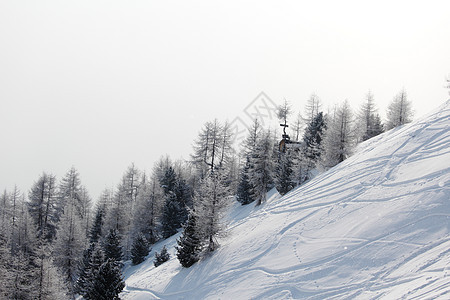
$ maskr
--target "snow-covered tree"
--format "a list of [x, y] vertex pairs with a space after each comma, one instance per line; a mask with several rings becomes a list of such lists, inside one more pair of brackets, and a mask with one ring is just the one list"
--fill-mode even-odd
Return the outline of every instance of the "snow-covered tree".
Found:
[[103, 208], [100, 204], [99, 206], [97, 206], [95, 215], [94, 220], [89, 232], [89, 239], [90, 243], [94, 243], [98, 242], [102, 234], [104, 218], [105, 213]]
[[369, 91], [364, 102], [361, 107], [357, 117], [358, 140], [364, 141], [382, 133], [383, 131], [383, 125], [381, 124], [381, 120], [377, 112], [375, 105], [374, 98], [373, 94]]
[[275, 185], [278, 192], [282, 195], [284, 195], [296, 186], [294, 167], [293, 155], [297, 152], [292, 150], [286, 149], [286, 151], [278, 153], [278, 156], [275, 171]]
[[317, 115], [321, 110], [321, 106], [322, 106], [320, 98], [315, 94], [313, 93], [308, 100], [305, 106], [304, 117], [305, 124], [309, 124]]
[[119, 295], [125, 286], [120, 268], [114, 259], [108, 258], [99, 268], [95, 274], [88, 290], [88, 292], [85, 296], [86, 299], [91, 300], [113, 300], [120, 299]]
[[403, 125], [412, 121], [413, 112], [412, 108], [412, 104], [407, 98], [406, 90], [402, 90], [396, 95], [389, 105], [387, 111], [387, 116], [386, 129], [389, 130], [398, 126]]
[[176, 174], [172, 166], [169, 166], [160, 180], [160, 185], [164, 192], [165, 202], [162, 218], [162, 232], [164, 239], [176, 233], [178, 228], [180, 228], [182, 223], [186, 220], [187, 210], [186, 206], [187, 198], [189, 197], [185, 181]]
[[188, 268], [192, 265], [199, 260], [199, 255], [201, 251], [202, 242], [199, 236], [199, 232], [197, 224], [197, 218], [195, 214], [191, 212], [188, 217], [187, 223], [184, 227], [183, 233], [177, 241], [178, 246], [176, 247], [177, 253], [177, 257], [183, 267]]
[[261, 135], [256, 147], [256, 152], [254, 156], [250, 160], [251, 165], [250, 178], [250, 184], [254, 187], [252, 192], [254, 196], [256, 201], [256, 205], [259, 205], [266, 200], [266, 193], [268, 192], [269, 188], [273, 182], [274, 172], [274, 154], [273, 147], [274, 149], [274, 144], [270, 130]]
[[145, 237], [142, 233], [138, 233], [136, 237], [134, 238], [131, 250], [131, 256], [132, 264], [135, 265], [139, 264], [144, 261], [149, 252], [150, 251], [148, 242]]
[[163, 246], [160, 253], [156, 252], [155, 251], [155, 255], [154, 266], [157, 267], [170, 259], [170, 256], [167, 250], [166, 246]]
[[143, 233], [150, 245], [156, 242], [158, 238], [157, 224], [160, 207], [164, 198], [162, 189], [154, 175], [148, 180], [143, 180], [136, 204], [134, 207], [133, 220], [133, 234], [140, 232]]
[[246, 162], [241, 171], [239, 182], [237, 189], [237, 193], [236, 195], [237, 201], [244, 205], [248, 204], [254, 201], [254, 200], [252, 192], [253, 191], [253, 187], [250, 182], [249, 174], [250, 170], [250, 158], [246, 158]]
[[291, 106], [287, 100], [284, 100], [283, 104], [277, 107], [277, 115], [278, 119], [282, 121], [285, 124], [287, 124], [287, 120], [290, 115], [292, 112]]
[[330, 168], [345, 160], [350, 155], [355, 143], [355, 138], [353, 124], [353, 117], [351, 109], [347, 101], [344, 101], [337, 109], [333, 118], [328, 125], [324, 140], [325, 153], [322, 158], [322, 163], [325, 168]]
[[253, 162], [257, 155], [258, 145], [261, 134], [261, 126], [258, 119], [254, 119], [252, 125], [249, 129], [248, 134], [243, 144], [242, 149], [242, 158], [244, 162], [240, 172], [239, 181], [237, 189], [237, 200], [243, 205], [251, 203], [255, 200], [254, 191], [254, 187], [250, 180], [253, 170]]
[[84, 283], [80, 287], [80, 293], [84, 299], [90, 300], [111, 299], [120, 299], [118, 295], [122, 291], [125, 286], [120, 268], [120, 266], [115, 259], [110, 258], [106, 258], [102, 250], [98, 247], [94, 246], [93, 250], [90, 256], [88, 267], [86, 271], [86, 278]]
[[292, 125], [292, 132], [293, 134], [291, 138], [293, 138], [294, 141], [300, 141], [301, 135], [302, 130], [303, 132], [304, 124], [304, 119], [300, 112], [299, 112], [296, 119]]
[[305, 129], [303, 137], [303, 142], [294, 162], [295, 168], [295, 177], [298, 184], [300, 184], [312, 178], [311, 172], [315, 169], [318, 162], [324, 150], [322, 141], [326, 128], [326, 121], [323, 112], [319, 112], [310, 122]]
[[200, 237], [208, 243], [208, 251], [212, 252], [217, 248], [218, 244], [216, 237], [223, 231], [223, 216], [230, 203], [230, 195], [229, 188], [224, 184], [226, 178], [218, 172], [212, 172], [202, 180], [198, 189], [194, 197], [194, 213], [196, 214], [197, 218], [199, 233]]
[[65, 175], [61, 180], [59, 184], [59, 192], [58, 190], [61, 205], [63, 209], [65, 206], [70, 204], [76, 208], [76, 212], [81, 220], [84, 216], [82, 211], [84, 204], [80, 201], [82, 201], [81, 196], [81, 182], [79, 174], [77, 170], [73, 166]]
[[75, 292], [80, 295], [83, 295], [86, 290], [88, 289], [91, 279], [90, 277], [92, 273], [92, 267], [91, 262], [93, 253], [98, 245], [96, 242], [92, 242], [87, 249], [86, 248], [83, 252], [82, 258], [78, 267], [78, 274], [77, 280], [75, 286]]
[[92, 243], [89, 248], [84, 251], [83, 256], [82, 264], [80, 266], [80, 271], [76, 286], [77, 293], [78, 293], [84, 297], [84, 299], [94, 299], [95, 293], [95, 285], [94, 283], [98, 275], [99, 270], [101, 265], [105, 262], [105, 256], [103, 251], [97, 243]]
[[129, 258], [133, 235], [134, 233], [132, 229], [133, 222], [133, 218], [132, 214], [134, 210], [140, 190], [141, 182], [141, 173], [133, 164], [128, 167], [121, 180], [112, 199], [112, 203], [108, 209], [106, 215], [104, 225], [105, 230], [115, 229], [123, 244], [123, 252], [125, 259]]
[[197, 139], [194, 144], [194, 152], [192, 156], [192, 162], [199, 172], [201, 178], [205, 177], [210, 172], [220, 168], [224, 169], [230, 158], [233, 151], [232, 144], [232, 135], [230, 126], [227, 122], [223, 125], [217, 120], [205, 123], [199, 134]]
[[85, 235], [81, 228], [81, 221], [77, 209], [70, 203], [68, 203], [65, 208], [63, 214], [59, 223], [54, 246], [53, 255], [55, 263], [63, 275], [69, 291], [69, 297], [73, 299], [75, 294], [74, 287], [77, 276], [79, 263], [82, 257], [82, 250], [85, 244]]
[[120, 237], [119, 236], [117, 230], [113, 229], [110, 229], [108, 233], [105, 237], [103, 243], [103, 250], [106, 258], [110, 258], [115, 260], [117, 263], [121, 264], [123, 256], [123, 254]]
[[33, 185], [29, 194], [29, 199], [28, 206], [29, 212], [37, 228], [38, 236], [44, 236], [49, 242], [53, 239], [56, 233], [57, 222], [59, 221], [61, 206], [58, 200], [56, 186], [56, 176], [43, 173]]

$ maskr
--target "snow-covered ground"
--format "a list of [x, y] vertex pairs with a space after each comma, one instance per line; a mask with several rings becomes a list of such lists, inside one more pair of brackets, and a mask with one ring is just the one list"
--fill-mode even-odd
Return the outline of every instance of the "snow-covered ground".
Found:
[[[220, 239], [221, 248], [188, 269], [181, 268], [175, 254], [176, 236], [155, 245], [147, 260], [139, 266], [125, 268], [126, 287], [121, 296], [125, 299], [338, 299], [348, 298], [369, 299], [450, 299], [450, 100], [442, 106], [422, 119], [374, 138], [360, 145], [351, 158], [282, 197], [272, 190], [267, 202], [259, 207], [234, 205], [230, 213], [227, 235]], [[171, 260], [157, 268], [153, 267], [154, 250], [159, 252], [164, 244], [170, 249]]]

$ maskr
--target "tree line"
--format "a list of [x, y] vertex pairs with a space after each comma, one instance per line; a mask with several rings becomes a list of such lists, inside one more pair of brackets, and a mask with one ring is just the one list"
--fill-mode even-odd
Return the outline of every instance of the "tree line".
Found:
[[[281, 149], [279, 129], [263, 128], [259, 119], [254, 120], [239, 151], [235, 151], [230, 124], [214, 120], [205, 123], [199, 132], [190, 159], [174, 161], [166, 156], [156, 162], [150, 175], [130, 164], [115, 189], [105, 189], [94, 205], [74, 166], [59, 180], [52, 174], [42, 173], [27, 193], [23, 193], [16, 187], [10, 192], [5, 190], [0, 198], [0, 282], [0, 298], [21, 299], [73, 299], [80, 294], [86, 299], [117, 299], [124, 286], [121, 270], [126, 260], [137, 265], [144, 260], [155, 242], [169, 238], [181, 230], [176, 249], [177, 257], [183, 267], [189, 267], [219, 246], [218, 240], [224, 229], [224, 217], [229, 206], [236, 200], [243, 205], [264, 203], [267, 192], [274, 187], [283, 195], [312, 178], [321, 171], [331, 168], [347, 158], [356, 144], [371, 138], [383, 132], [411, 121], [412, 107], [404, 89], [389, 104], [385, 125], [381, 120], [376, 107], [373, 94], [369, 92], [357, 112], [353, 112], [347, 101], [325, 112], [318, 96], [314, 94], [307, 101], [304, 111], [291, 120], [292, 110], [287, 100], [278, 108], [279, 120], [291, 126], [292, 146]], [[155, 258], [155, 268], [170, 258], [165, 247]]]

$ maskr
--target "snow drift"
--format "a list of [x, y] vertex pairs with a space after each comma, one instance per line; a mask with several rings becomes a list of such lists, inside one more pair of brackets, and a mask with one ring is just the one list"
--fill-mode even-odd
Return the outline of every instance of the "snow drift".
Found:
[[[175, 256], [175, 237], [155, 245], [147, 260], [139, 266], [127, 267], [125, 271], [126, 287], [121, 296], [126, 299], [340, 299], [349, 297], [362, 299], [391, 298], [450, 298], [450, 100], [439, 109], [418, 121], [395, 129], [361, 144], [351, 158], [281, 198], [273, 191], [267, 202], [259, 207], [235, 205], [230, 214], [227, 236], [221, 239], [221, 248], [188, 269], [181, 268]], [[156, 269], [152, 263], [154, 251], [159, 252], [164, 243], [170, 248], [171, 260]]]

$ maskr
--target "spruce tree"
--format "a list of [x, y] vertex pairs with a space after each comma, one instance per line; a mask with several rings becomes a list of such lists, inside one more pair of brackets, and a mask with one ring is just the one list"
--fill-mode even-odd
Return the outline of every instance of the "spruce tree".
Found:
[[296, 177], [298, 184], [302, 184], [304, 182], [308, 180], [312, 177], [311, 171], [316, 168], [318, 162], [321, 156], [324, 151], [322, 142], [327, 127], [326, 124], [326, 120], [322, 112], [319, 112], [310, 122], [305, 129], [303, 137], [303, 143], [301, 148], [298, 154], [297, 159], [295, 163], [296, 167]]
[[118, 263], [121, 264], [121, 262], [123, 255], [120, 238], [118, 235], [117, 231], [114, 229], [110, 229], [109, 233], [107, 234], [103, 243], [103, 249], [105, 256], [106, 260], [107, 259], [109, 258], [114, 260]]
[[172, 192], [166, 196], [165, 205], [163, 209], [162, 222], [162, 232], [163, 238], [167, 238], [177, 233], [177, 229], [179, 228], [179, 214], [180, 208], [178, 203], [176, 199], [176, 195]]
[[146, 239], [142, 233], [138, 233], [133, 242], [131, 250], [131, 256], [132, 264], [135, 265], [139, 264], [144, 261], [149, 252], [149, 247], [148, 243]]
[[113, 300], [120, 299], [119, 295], [125, 286], [120, 268], [114, 259], [108, 258], [99, 268], [95, 275], [92, 279], [93, 279], [87, 293], [83, 296], [89, 300]]
[[173, 167], [170, 164], [165, 170], [159, 181], [160, 181], [160, 185], [164, 193], [165, 202], [163, 210], [162, 221], [162, 233], [164, 238], [168, 238], [177, 232], [177, 230], [186, 219], [187, 217], [187, 203], [190, 197], [189, 188], [181, 175], [177, 175]]
[[101, 206], [98, 206], [97, 209], [95, 217], [94, 222], [90, 230], [89, 235], [90, 243], [96, 243], [102, 235], [102, 229], [104, 216], [104, 212]]
[[94, 287], [94, 283], [101, 265], [105, 262], [105, 256], [103, 251], [98, 245], [93, 243], [90, 247], [84, 254], [86, 255], [83, 260], [84, 267], [82, 274], [80, 271], [80, 276], [77, 282], [77, 292], [81, 295], [86, 299], [95, 299], [91, 298], [91, 294]]
[[190, 213], [186, 224], [184, 227], [183, 233], [177, 241], [178, 246], [176, 247], [177, 253], [177, 257], [183, 267], [188, 268], [192, 265], [199, 260], [199, 254], [201, 250], [202, 243], [199, 237], [197, 226], [197, 218], [194, 213]]
[[154, 266], [157, 267], [170, 259], [170, 256], [167, 250], [166, 246], [163, 246], [160, 253], [156, 252], [155, 251], [155, 255]]
[[253, 187], [252, 192], [254, 196], [256, 201], [256, 205], [260, 205], [262, 203], [266, 200], [266, 193], [268, 192], [269, 188], [273, 182], [274, 172], [274, 144], [269, 130], [258, 140], [256, 147], [255, 155], [251, 159], [251, 163], [250, 182]]
[[92, 265], [91, 265], [93, 253], [96, 247], [96, 243], [91, 243], [89, 247], [83, 251], [83, 256], [78, 269], [78, 278], [75, 285], [75, 292], [81, 295], [86, 291], [89, 285], [90, 279], [90, 275], [92, 272]]
[[284, 195], [295, 187], [294, 175], [293, 166], [293, 161], [292, 156], [294, 152], [287, 149], [285, 153], [279, 153], [278, 157], [278, 161], [276, 169], [276, 187], [278, 192], [282, 195]]
[[250, 170], [250, 159], [248, 158], [241, 172], [240, 177], [239, 183], [237, 189], [237, 196], [236, 194], [237, 201], [244, 205], [248, 204], [254, 201], [253, 195], [252, 192], [252, 187], [253, 187], [250, 182], [249, 174]]

